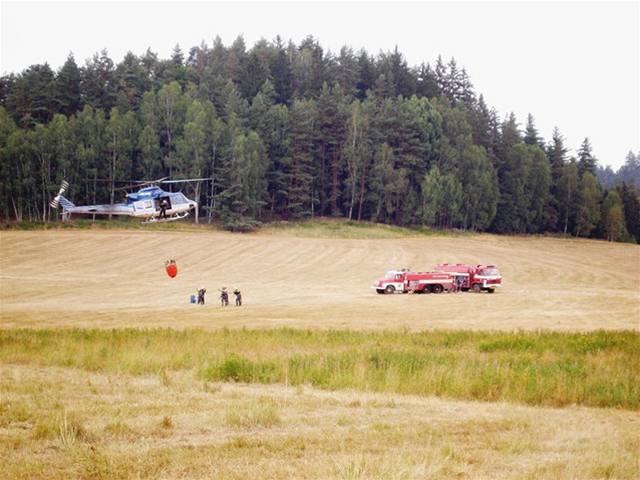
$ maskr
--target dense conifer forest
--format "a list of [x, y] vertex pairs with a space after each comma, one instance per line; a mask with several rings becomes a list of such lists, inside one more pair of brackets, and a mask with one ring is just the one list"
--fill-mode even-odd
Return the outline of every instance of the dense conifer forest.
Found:
[[309, 36], [300, 43], [260, 40], [249, 50], [240, 36], [227, 48], [218, 37], [211, 46], [204, 43], [183, 52], [177, 45], [169, 59], [161, 59], [149, 49], [142, 57], [129, 52], [117, 65], [104, 50], [79, 67], [72, 54], [57, 72], [46, 63], [0, 77], [0, 217], [9, 220], [53, 220], [57, 214], [47, 206], [63, 178], [71, 184], [70, 196], [77, 204], [119, 201], [118, 181], [132, 179], [207, 177], [214, 179], [185, 191], [200, 202], [200, 221], [217, 222], [231, 229], [244, 229], [263, 221], [328, 216], [409, 226], [418, 225], [506, 233], [559, 233], [621, 241], [640, 241], [640, 154], [630, 153], [618, 173], [598, 165], [587, 137], [579, 147], [577, 157], [570, 157], [561, 132], [555, 128], [551, 139], [542, 139], [530, 114], [522, 126], [512, 113], [502, 119], [474, 89], [467, 71], [450, 58], [410, 67], [399, 50], [375, 55], [344, 46], [337, 54], [325, 51], [317, 40]]

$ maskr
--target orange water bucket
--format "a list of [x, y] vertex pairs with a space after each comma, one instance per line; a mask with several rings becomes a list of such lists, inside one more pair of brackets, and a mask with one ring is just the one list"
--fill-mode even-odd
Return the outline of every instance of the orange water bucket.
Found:
[[166, 273], [167, 273], [169, 277], [173, 278], [177, 276], [178, 271], [177, 266], [175, 263], [171, 263], [166, 266]]

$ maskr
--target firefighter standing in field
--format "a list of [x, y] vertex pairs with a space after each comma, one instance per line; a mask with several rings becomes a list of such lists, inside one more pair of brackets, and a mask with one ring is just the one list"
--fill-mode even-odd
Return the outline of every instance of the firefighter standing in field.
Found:
[[228, 306], [229, 302], [228, 295], [228, 291], [227, 293], [226, 287], [221, 287], [223, 288], [219, 291], [221, 292], [220, 294], [221, 306]]
[[238, 306], [242, 306], [242, 298], [240, 289], [236, 288], [235, 288], [233, 292], [235, 296], [235, 305]]
[[197, 303], [203, 305], [205, 304], [205, 297], [206, 289], [204, 288], [202, 288], [198, 290], [197, 295]]

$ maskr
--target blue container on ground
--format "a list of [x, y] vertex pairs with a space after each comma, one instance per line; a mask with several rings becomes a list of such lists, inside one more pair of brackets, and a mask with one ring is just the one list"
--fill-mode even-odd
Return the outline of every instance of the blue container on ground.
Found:
[[196, 302], [196, 297], [195, 295], [191, 295], [190, 298], [190, 302], [191, 304], [195, 304]]

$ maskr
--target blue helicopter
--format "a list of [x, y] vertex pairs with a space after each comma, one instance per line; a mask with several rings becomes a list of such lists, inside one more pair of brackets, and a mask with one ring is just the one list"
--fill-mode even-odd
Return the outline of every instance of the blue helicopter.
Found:
[[132, 186], [119, 189], [119, 190], [142, 187], [138, 191], [126, 194], [126, 201], [121, 203], [78, 206], [62, 195], [69, 187], [69, 182], [63, 181], [57, 195], [51, 201], [50, 206], [55, 209], [61, 208], [62, 221], [69, 221], [72, 215], [104, 215], [115, 215], [136, 217], [144, 219], [144, 223], [173, 221], [183, 219], [189, 216], [190, 212], [198, 208], [197, 202], [189, 199], [181, 192], [167, 192], [156, 184], [168, 184], [211, 180], [207, 178], [201, 178], [177, 180], [170, 180], [166, 178], [150, 181], [144, 181]]

